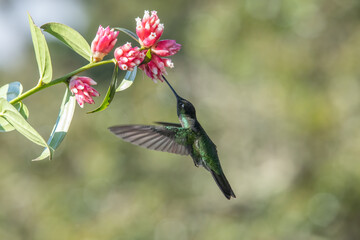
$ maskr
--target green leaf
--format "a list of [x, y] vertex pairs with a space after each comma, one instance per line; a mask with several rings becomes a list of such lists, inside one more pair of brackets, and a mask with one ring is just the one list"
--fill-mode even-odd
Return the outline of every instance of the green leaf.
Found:
[[[21, 115], [27, 120], [29, 116], [29, 111], [25, 104], [24, 104], [21, 102], [19, 102], [21, 105], [19, 110], [18, 110]], [[19, 103], [16, 103], [15, 106], [16, 108], [16, 105]]]
[[40, 28], [35, 25], [30, 15], [28, 15], [31, 33], [35, 52], [35, 54], [38, 66], [40, 78], [39, 80], [39, 84], [46, 83], [50, 82], [52, 78], [52, 67], [50, 55], [48, 47], [44, 36]]
[[144, 60], [139, 64], [141, 65], [146, 64], [150, 62], [152, 58], [151, 51], [151, 49], [149, 49], [146, 54]]
[[140, 65], [149, 63], [151, 60], [152, 58], [151, 51], [150, 48], [147, 52], [145, 57], [143, 61]]
[[5, 85], [0, 88], [0, 97], [4, 98], [8, 101], [10, 101], [18, 96], [22, 93], [23, 89], [23, 88], [20, 82], [12, 82], [10, 83]]
[[[14, 104], [15, 109], [26, 119], [28, 118], [29, 114], [29, 112], [26, 106], [26, 105], [21, 102]], [[2, 118], [0, 118], [0, 132], [6, 132], [13, 131], [15, 129], [9, 122]]]
[[35, 160], [41, 160], [48, 157], [50, 155], [50, 151], [54, 152], [59, 146], [65, 137], [67, 133], [71, 123], [75, 109], [76, 103], [75, 97], [71, 95], [71, 93], [67, 88], [65, 92], [63, 100], [60, 109], [59, 114], [53, 129], [47, 143], [49, 145], [50, 149], [46, 148], [38, 158], [34, 159]]
[[[8, 101], [10, 101], [18, 96], [22, 93], [23, 88], [20, 82], [12, 82], [1, 87], [0, 90], [0, 98], [4, 98]], [[27, 108], [22, 102], [17, 102], [14, 106], [20, 113], [26, 120], [29, 116], [29, 112]], [[8, 132], [14, 130], [15, 128], [3, 118], [0, 118], [0, 132]]]
[[109, 88], [105, 97], [102, 103], [99, 107], [92, 111], [88, 112], [89, 113], [93, 113], [101, 111], [107, 108], [111, 102], [115, 94], [117, 82], [118, 72], [118, 67], [116, 64], [114, 70], [112, 78], [112, 80], [110, 84]]
[[[0, 118], [4, 119], [13, 126], [16, 130], [22, 134], [27, 138], [33, 142], [39, 145], [44, 147], [49, 148], [49, 147], [45, 141], [41, 136], [24, 118], [18, 111], [15, 107], [3, 98], [0, 98]], [[52, 155], [50, 153], [49, 158], [51, 159]]]
[[60, 23], [48, 23], [41, 26], [42, 29], [57, 38], [65, 44], [87, 60], [90, 61], [91, 59], [91, 51], [90, 46], [88, 43], [80, 33], [68, 26]]
[[130, 87], [133, 83], [137, 73], [137, 66], [136, 68], [135, 66], [133, 71], [127, 71], [127, 72], [124, 78], [116, 90], [116, 92], [122, 91]]
[[138, 36], [133, 32], [129, 30], [124, 28], [117, 27], [115, 28], [114, 29], [122, 32], [126, 34], [132, 38], [136, 41], [138, 42]]

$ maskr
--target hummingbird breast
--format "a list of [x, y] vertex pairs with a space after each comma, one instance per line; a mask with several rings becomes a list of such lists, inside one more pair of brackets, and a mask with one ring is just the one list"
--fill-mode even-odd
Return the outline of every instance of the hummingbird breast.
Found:
[[221, 172], [221, 168], [220, 163], [217, 152], [216, 146], [207, 135], [204, 131], [200, 128], [196, 135], [197, 135], [192, 147], [193, 152], [192, 156], [194, 160], [194, 162], [198, 163], [198, 165], [202, 165], [205, 169], [210, 170], [211, 169], [216, 172], [219, 173]]

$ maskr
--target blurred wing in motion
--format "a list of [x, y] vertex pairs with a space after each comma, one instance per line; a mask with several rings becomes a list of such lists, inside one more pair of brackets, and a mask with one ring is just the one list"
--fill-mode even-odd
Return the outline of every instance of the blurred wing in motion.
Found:
[[155, 123], [165, 126], [169, 126], [181, 128], [182, 127], [181, 124], [176, 123], [162, 122], [155, 122]]
[[169, 126], [161, 126], [139, 125], [121, 125], [119, 126], [114, 126], [109, 128], [110, 131], [125, 141], [143, 147], [154, 150], [172, 153], [183, 155], [190, 155], [190, 147], [186, 145], [186, 134], [177, 134], [181, 131], [185, 131], [187, 130], [179, 127]]

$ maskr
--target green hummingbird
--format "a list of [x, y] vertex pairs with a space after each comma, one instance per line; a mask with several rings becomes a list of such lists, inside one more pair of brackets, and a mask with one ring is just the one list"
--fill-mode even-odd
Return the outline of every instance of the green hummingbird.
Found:
[[133, 144], [150, 149], [184, 155], [190, 155], [192, 158], [196, 167], [202, 166], [211, 173], [215, 181], [227, 199], [234, 198], [236, 197], [222, 170], [217, 152], [216, 146], [211, 140], [196, 118], [196, 112], [194, 106], [187, 100], [179, 96], [163, 75], [164, 79], [176, 97], [177, 101], [177, 114], [181, 124], [162, 122], [157, 122], [158, 126], [150, 125], [122, 125], [110, 127], [109, 130], [122, 139]]

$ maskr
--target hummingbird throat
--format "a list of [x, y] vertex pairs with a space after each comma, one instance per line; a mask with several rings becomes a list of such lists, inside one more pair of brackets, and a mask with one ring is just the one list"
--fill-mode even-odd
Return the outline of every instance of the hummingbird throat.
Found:
[[179, 120], [181, 123], [182, 127], [187, 128], [192, 128], [195, 124], [195, 119], [190, 118], [192, 117], [187, 116], [184, 114], [180, 114], [179, 116]]

